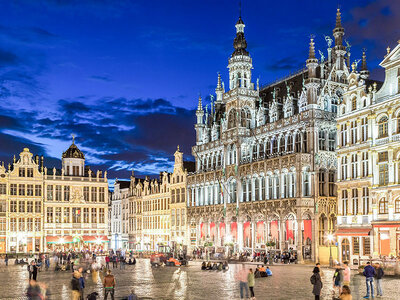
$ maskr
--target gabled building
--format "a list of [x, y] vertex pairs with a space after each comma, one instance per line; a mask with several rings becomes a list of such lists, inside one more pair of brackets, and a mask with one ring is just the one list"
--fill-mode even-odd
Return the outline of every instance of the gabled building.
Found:
[[352, 73], [348, 77], [349, 85], [345, 92], [343, 102], [339, 107], [338, 122], [338, 133], [339, 141], [337, 155], [339, 165], [338, 192], [338, 238], [341, 261], [347, 260], [354, 264], [359, 264], [361, 260], [381, 256], [396, 256], [400, 255], [400, 157], [400, 44], [391, 51], [388, 47], [387, 53], [380, 65], [385, 69], [385, 80], [383, 85], [369, 80], [364, 53], [360, 72], [354, 63]]
[[110, 247], [115, 250], [128, 248], [129, 238], [129, 229], [128, 225], [129, 219], [129, 209], [130, 181], [120, 180], [116, 179], [114, 185], [114, 190], [112, 194], [111, 201], [111, 209], [110, 220], [111, 224], [110, 231]]

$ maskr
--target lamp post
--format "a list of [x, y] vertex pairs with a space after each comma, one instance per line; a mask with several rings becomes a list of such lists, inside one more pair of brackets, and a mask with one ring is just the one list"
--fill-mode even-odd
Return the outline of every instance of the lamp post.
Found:
[[333, 267], [333, 263], [332, 250], [331, 245], [332, 247], [333, 236], [332, 234], [328, 234], [327, 238], [329, 243], [330, 254], [329, 261], [329, 266], [332, 267]]

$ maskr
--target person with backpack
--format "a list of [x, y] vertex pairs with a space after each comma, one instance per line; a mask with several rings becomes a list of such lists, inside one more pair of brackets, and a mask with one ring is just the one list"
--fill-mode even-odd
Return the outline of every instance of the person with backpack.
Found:
[[376, 273], [375, 277], [376, 281], [377, 297], [382, 297], [383, 295], [381, 284], [382, 279], [384, 275], [384, 272], [382, 268], [378, 262], [376, 265]]
[[338, 295], [340, 295], [342, 291], [343, 279], [343, 271], [340, 266], [340, 264], [337, 264], [336, 270], [335, 270], [333, 278], [334, 285], [333, 286], [333, 297], [335, 294], [335, 290], [338, 289]]
[[[374, 297], [374, 290], [373, 283], [374, 277], [376, 274], [375, 268], [372, 266], [371, 266], [370, 262], [367, 262], [367, 264], [364, 269], [363, 274], [366, 278], [367, 295], [364, 298], [368, 299], [370, 296]], [[371, 289], [371, 294], [370, 292]]]
[[321, 282], [320, 270], [318, 267], [314, 267], [313, 271], [313, 275], [311, 276], [310, 281], [313, 286], [313, 290], [312, 293], [314, 294], [315, 298], [315, 300], [319, 300], [320, 298], [321, 292], [323, 285], [322, 280]]

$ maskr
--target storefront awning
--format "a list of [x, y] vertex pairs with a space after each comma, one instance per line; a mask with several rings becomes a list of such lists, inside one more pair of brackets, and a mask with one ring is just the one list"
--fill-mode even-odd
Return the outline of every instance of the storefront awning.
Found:
[[361, 228], [357, 227], [359, 228], [339, 228], [336, 232], [335, 234], [338, 236], [369, 236], [370, 234], [371, 229], [369, 228]]
[[109, 241], [107, 236], [101, 235], [103, 236], [82, 236], [82, 240], [87, 243], [104, 243]]
[[73, 243], [73, 237], [71, 236], [46, 236], [46, 242], [50, 244], [60, 244]]
[[372, 226], [376, 228], [389, 227], [400, 227], [400, 222], [398, 221], [391, 221], [389, 222], [374, 222], [373, 221]]

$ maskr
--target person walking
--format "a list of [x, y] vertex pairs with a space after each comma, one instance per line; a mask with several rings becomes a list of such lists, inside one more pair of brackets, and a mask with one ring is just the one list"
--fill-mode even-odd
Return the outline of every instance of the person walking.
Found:
[[[377, 297], [382, 297], [383, 295], [381, 284], [382, 279], [384, 275], [384, 272], [382, 268], [378, 262], [376, 265], [376, 276], [375, 274], [376, 281]], [[373, 293], [372, 294], [373, 296]]]
[[104, 278], [103, 283], [104, 291], [105, 289], [104, 296], [104, 300], [106, 300], [109, 293], [111, 296], [111, 300], [114, 300], [114, 296], [115, 288], [116, 283], [114, 275], [111, 274], [111, 270], [109, 270], [108, 269], [107, 274]]
[[81, 295], [80, 282], [79, 278], [80, 280], [81, 274], [78, 272], [80, 271], [74, 271], [71, 281], [72, 300], [80, 300]]
[[364, 298], [368, 299], [370, 296], [374, 297], [374, 290], [373, 283], [374, 277], [376, 274], [376, 272], [373, 266], [371, 266], [370, 262], [367, 262], [367, 264], [364, 269], [363, 274], [366, 278], [367, 295]]
[[35, 261], [33, 260], [32, 260], [30, 265], [28, 265], [29, 279], [30, 280], [32, 279], [36, 281], [37, 279], [38, 268]]
[[244, 298], [244, 294], [243, 290], [245, 291], [246, 297], [247, 298], [249, 297], [247, 279], [247, 273], [245, 269], [244, 265], [242, 265], [242, 269], [240, 271], [236, 273], [235, 277], [239, 282], [240, 294], [240, 298], [242, 299]]
[[351, 271], [348, 265], [348, 262], [346, 261], [342, 264], [344, 264], [343, 275], [343, 286], [347, 285], [349, 288], [350, 284]]
[[312, 293], [314, 294], [315, 298], [315, 300], [319, 300], [320, 298], [320, 296], [323, 285], [320, 274], [320, 270], [319, 267], [314, 267], [313, 272], [313, 274], [310, 279], [312, 286], [313, 284], [313, 289]]
[[255, 276], [252, 269], [250, 267], [247, 277], [248, 287], [249, 287], [251, 299], [255, 299], [254, 290], [255, 280]]
[[84, 298], [85, 281], [83, 274], [83, 269], [81, 266], [78, 270], [79, 274], [80, 272], [79, 282], [80, 294], [81, 300], [85, 299]]
[[349, 286], [345, 285], [344, 285], [342, 289], [342, 291], [339, 298], [341, 300], [352, 300], [352, 297], [351, 292]]
[[108, 256], [105, 257], [106, 267], [108, 269], [110, 269], [109, 262], [110, 264], [110, 257]]
[[5, 265], [8, 266], [8, 262], [9, 258], [8, 259], [8, 254], [6, 254], [5, 257], [4, 261], [5, 259]]
[[335, 270], [333, 278], [333, 283], [334, 281], [333, 288], [333, 296], [335, 296], [336, 291], [334, 290], [338, 289], [338, 295], [340, 295], [342, 291], [343, 279], [343, 272], [341, 268], [340, 264], [337, 264], [336, 270]]

